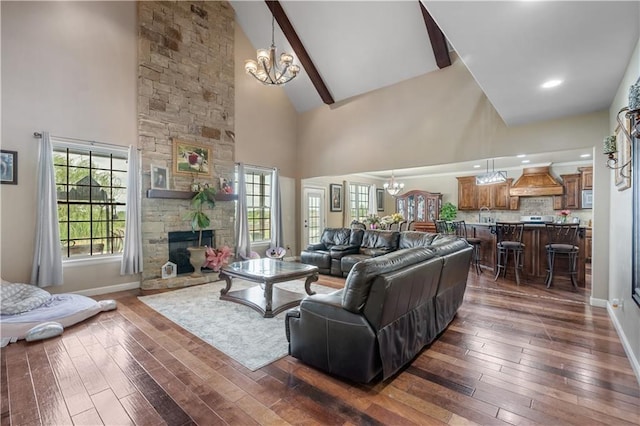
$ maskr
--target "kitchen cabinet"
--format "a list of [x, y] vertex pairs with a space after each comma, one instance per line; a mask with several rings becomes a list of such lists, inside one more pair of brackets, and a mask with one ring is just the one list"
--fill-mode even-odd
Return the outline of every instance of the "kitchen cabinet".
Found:
[[434, 222], [439, 219], [439, 215], [442, 202], [442, 194], [418, 190], [413, 190], [396, 197], [396, 212], [401, 214], [407, 221], [415, 221], [416, 223], [425, 222]]
[[581, 178], [580, 174], [569, 174], [565, 175], [561, 175], [563, 181], [564, 191], [564, 209], [580, 209], [581, 199], [581, 190], [580, 186], [581, 182]]
[[590, 228], [586, 228], [585, 233], [585, 258], [587, 263], [591, 263], [592, 257], [592, 229]]
[[513, 179], [509, 178], [506, 182], [487, 185], [476, 185], [475, 180], [475, 176], [468, 176], [466, 177], [457, 177], [458, 181], [458, 210], [476, 210], [482, 207], [487, 207], [493, 210], [503, 210], [518, 209], [519, 200], [518, 197], [510, 197], [510, 189]]
[[476, 180], [475, 176], [466, 176], [464, 177], [457, 177], [458, 183], [458, 210], [475, 210], [479, 208], [477, 204], [477, 198], [476, 189], [477, 187], [475, 182]]
[[[537, 283], [544, 285], [547, 267], [546, 250], [545, 246], [548, 242], [548, 236], [544, 225], [537, 225], [525, 224], [522, 241], [525, 245], [523, 256], [523, 272], [520, 278], [525, 282]], [[483, 269], [495, 274], [496, 254], [496, 236], [491, 231], [494, 226], [489, 224], [467, 224], [467, 235], [481, 239], [480, 254], [480, 264]], [[591, 254], [591, 228], [581, 228], [577, 244], [579, 248], [577, 282], [579, 287], [585, 287], [585, 263], [589, 261]], [[556, 260], [554, 278], [554, 284], [564, 281], [563, 285], [571, 286], [568, 272], [568, 259], [564, 256], [558, 256]], [[512, 257], [510, 257], [507, 269], [507, 279], [515, 280]]]
[[581, 177], [581, 189], [584, 190], [589, 190], [593, 188], [593, 167], [591, 166], [589, 167], [579, 167], [578, 169], [580, 173]]

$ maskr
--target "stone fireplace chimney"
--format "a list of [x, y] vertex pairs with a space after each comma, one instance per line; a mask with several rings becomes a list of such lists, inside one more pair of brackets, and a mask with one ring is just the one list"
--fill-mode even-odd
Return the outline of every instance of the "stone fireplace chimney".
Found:
[[[234, 122], [234, 12], [227, 2], [142, 1], [138, 3], [138, 146], [141, 150], [142, 161], [143, 189], [142, 213], [144, 269], [141, 288], [145, 289], [187, 286], [200, 283], [187, 275], [167, 280], [161, 279], [161, 267], [169, 260], [168, 245], [168, 233], [175, 231], [190, 231], [190, 224], [184, 217], [190, 208], [190, 197], [185, 195], [194, 181], [219, 188], [219, 178], [233, 179], [235, 146], [233, 138]], [[210, 176], [200, 177], [175, 173], [174, 139], [210, 147], [211, 157], [208, 166], [211, 171]], [[234, 233], [235, 201], [217, 201], [214, 209], [208, 212], [215, 235], [215, 246], [234, 245]], [[170, 175], [168, 189], [181, 192], [161, 198], [149, 197], [147, 191], [150, 187], [150, 168], [152, 164], [168, 168]]]

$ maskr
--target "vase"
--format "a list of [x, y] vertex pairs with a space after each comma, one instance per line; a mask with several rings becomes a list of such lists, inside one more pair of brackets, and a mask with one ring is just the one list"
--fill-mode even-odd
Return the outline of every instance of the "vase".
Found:
[[203, 273], [201, 269], [204, 265], [206, 261], [206, 247], [188, 247], [187, 250], [189, 251], [190, 255], [189, 259], [190, 263], [194, 269], [194, 272], [190, 275], [193, 277], [202, 277]]
[[568, 219], [568, 216], [562, 216], [561, 218], [561, 222], [564, 223], [566, 223]]

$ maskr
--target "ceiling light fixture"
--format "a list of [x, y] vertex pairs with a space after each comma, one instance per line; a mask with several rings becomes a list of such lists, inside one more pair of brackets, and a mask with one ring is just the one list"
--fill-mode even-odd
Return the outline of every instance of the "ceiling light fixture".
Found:
[[387, 192], [389, 194], [392, 196], [396, 196], [400, 194], [403, 190], [405, 185], [403, 183], [395, 181], [393, 171], [391, 173], [391, 177], [389, 181], [384, 183], [383, 187]]
[[524, 160], [522, 160], [521, 163], [526, 164], [526, 163], [530, 163], [530, 160], [526, 159]]
[[270, 49], [257, 49], [257, 61], [251, 59], [245, 61], [245, 69], [246, 73], [251, 75], [263, 84], [273, 86], [283, 85], [295, 78], [300, 70], [298, 65], [293, 64], [293, 55], [283, 52], [280, 56], [279, 63], [276, 63], [276, 47], [274, 41], [274, 35], [275, 21], [272, 14], [272, 39]]
[[587, 158], [591, 156], [591, 154], [587, 154], [589, 153], [585, 154], [581, 154], [580, 157], [583, 158]]
[[518, 153], [517, 158], [522, 158], [526, 157], [526, 154], [519, 154]]
[[542, 88], [547, 89], [556, 87], [562, 84], [564, 82], [561, 80], [557, 79], [553, 79], [547, 81], [542, 84], [541, 85]]
[[487, 159], [487, 169], [486, 173], [482, 174], [476, 176], [476, 185], [488, 185], [490, 184], [506, 182], [507, 178], [507, 171], [495, 171], [495, 160], [492, 160], [493, 167], [491, 172], [489, 172], [488, 161]]

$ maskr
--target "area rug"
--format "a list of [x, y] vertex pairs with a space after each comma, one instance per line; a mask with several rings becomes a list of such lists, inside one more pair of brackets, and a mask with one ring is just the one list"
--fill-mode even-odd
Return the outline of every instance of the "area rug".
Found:
[[[237, 361], [249, 369], [254, 371], [283, 357], [288, 354], [288, 343], [286, 338], [284, 322], [286, 311], [279, 314], [273, 318], [264, 318], [256, 311], [244, 305], [219, 299], [220, 291], [224, 286], [224, 280], [211, 283], [153, 295], [138, 297], [141, 301], [156, 311]], [[297, 292], [304, 293], [304, 281], [297, 280], [275, 284], [277, 287]], [[241, 280], [234, 280], [231, 291], [254, 286], [257, 284]], [[311, 284], [312, 290], [318, 293], [332, 293], [335, 289], [319, 285]]]

